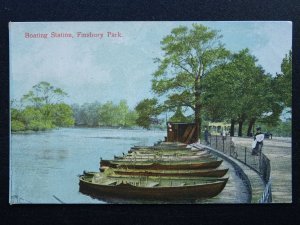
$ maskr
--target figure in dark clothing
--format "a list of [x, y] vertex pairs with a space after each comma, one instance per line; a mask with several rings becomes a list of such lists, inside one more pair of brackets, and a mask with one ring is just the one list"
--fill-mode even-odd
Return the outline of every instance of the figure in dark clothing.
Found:
[[207, 128], [205, 128], [204, 135], [205, 140], [206, 144], [206, 145], [210, 145], [210, 143], [208, 139], [208, 138], [210, 135], [209, 130], [208, 132]]
[[255, 130], [257, 130], [256, 134], [254, 136], [254, 140], [252, 146], [253, 150], [252, 151], [252, 155], [257, 155], [261, 154], [262, 150], [263, 142], [264, 138], [264, 134], [261, 132], [261, 128], [259, 127]]

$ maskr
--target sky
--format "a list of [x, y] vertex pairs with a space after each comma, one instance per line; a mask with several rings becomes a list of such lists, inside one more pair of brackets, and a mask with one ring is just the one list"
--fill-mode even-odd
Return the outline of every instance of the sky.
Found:
[[[266, 71], [274, 76], [279, 73], [282, 60], [292, 47], [292, 23], [287, 21], [277, 22], [214, 22], [188, 21], [177, 22], [171, 21], [169, 22], [63, 22], [9, 23], [10, 39], [10, 93], [11, 99], [19, 99], [25, 94], [36, 84], [42, 81], [46, 81], [68, 93], [65, 102], [69, 104], [91, 102], [97, 101], [103, 103], [110, 101], [117, 103], [122, 99], [126, 99], [130, 108], [134, 108], [141, 99], [154, 97], [151, 91], [151, 83], [152, 75], [158, 66], [153, 62], [154, 58], [162, 56], [160, 41], [176, 27], [182, 25], [190, 27], [194, 23], [199, 23], [219, 31], [223, 36], [221, 40], [230, 51], [237, 52], [245, 48], [249, 48], [251, 54], [255, 55], [259, 63]], [[95, 37], [83, 37], [77, 33], [86, 34], [92, 33]], [[62, 33], [63, 38], [57, 36]], [[43, 38], [46, 33], [48, 38]], [[52, 32], [55, 37], [51, 37]], [[72, 34], [70, 38], [67, 34]]]

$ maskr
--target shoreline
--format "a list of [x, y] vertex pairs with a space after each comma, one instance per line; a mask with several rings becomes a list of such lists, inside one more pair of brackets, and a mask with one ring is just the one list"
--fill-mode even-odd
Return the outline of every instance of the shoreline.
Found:
[[166, 129], [155, 128], [147, 129], [140, 127], [119, 127], [101, 126], [94, 127], [84, 126], [74, 126], [72, 127], [60, 127], [44, 130], [36, 131], [32, 130], [18, 131], [12, 131], [9, 133], [14, 134], [31, 134], [44, 133], [51, 132], [56, 130], [65, 129], [94, 129], [119, 130], [138, 130], [157, 131], [163, 131]]

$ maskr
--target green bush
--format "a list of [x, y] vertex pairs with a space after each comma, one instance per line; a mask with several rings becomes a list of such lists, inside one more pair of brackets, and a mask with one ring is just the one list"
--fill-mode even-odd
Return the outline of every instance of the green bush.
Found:
[[23, 131], [25, 130], [25, 126], [23, 122], [16, 120], [12, 120], [11, 123], [11, 130], [14, 131]]
[[40, 131], [44, 131], [48, 129], [54, 128], [55, 127], [52, 123], [51, 121], [41, 121], [33, 120], [29, 122], [27, 126], [27, 130]]

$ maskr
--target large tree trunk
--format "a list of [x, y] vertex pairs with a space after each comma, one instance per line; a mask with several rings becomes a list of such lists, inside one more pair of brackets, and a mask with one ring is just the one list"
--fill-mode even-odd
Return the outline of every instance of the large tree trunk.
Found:
[[239, 124], [238, 132], [238, 136], [241, 137], [242, 136], [242, 132], [243, 124], [246, 118], [245, 114], [244, 116], [243, 114], [238, 120], [238, 126]]
[[199, 140], [201, 132], [201, 118], [200, 107], [196, 107], [195, 110], [195, 124], [196, 128], [195, 130], [196, 134], [196, 138], [198, 138], [195, 140]]
[[242, 136], [242, 132], [243, 122], [245, 122], [241, 120], [239, 121], [238, 122], [238, 126], [239, 124], [238, 131], [238, 136], [241, 137]]
[[234, 135], [234, 130], [235, 120], [233, 119], [231, 119], [230, 133], [230, 136], [233, 137]]
[[197, 142], [198, 141], [200, 137], [201, 131], [201, 105], [200, 101], [201, 91], [200, 83], [200, 79], [198, 76], [198, 80], [196, 77], [195, 84], [195, 121], [196, 131], [195, 129], [196, 135], [195, 134]]
[[256, 118], [251, 118], [249, 122], [247, 133], [247, 136], [250, 137], [251, 135], [251, 133], [252, 133], [253, 136], [253, 133], [251, 132], [252, 130], [256, 120]]

